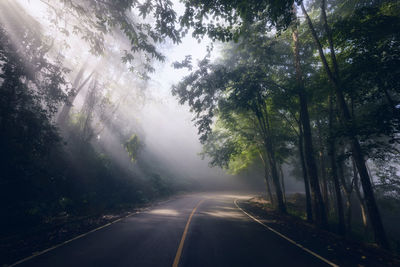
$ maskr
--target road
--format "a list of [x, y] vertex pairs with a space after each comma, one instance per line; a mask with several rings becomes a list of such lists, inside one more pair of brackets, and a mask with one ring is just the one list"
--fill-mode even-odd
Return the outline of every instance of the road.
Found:
[[148, 210], [123, 219], [117, 222], [30, 259], [17, 265], [22, 267], [35, 266], [45, 267], [82, 266], [172, 266], [174, 262], [180, 266], [324, 266], [329, 266], [321, 260], [267, 229], [249, 217], [236, 207], [233, 200], [247, 196], [221, 193], [219, 194], [197, 194], [182, 196], [155, 206]]

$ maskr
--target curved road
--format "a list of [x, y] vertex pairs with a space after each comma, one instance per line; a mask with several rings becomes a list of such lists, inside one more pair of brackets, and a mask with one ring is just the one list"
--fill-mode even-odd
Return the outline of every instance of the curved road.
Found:
[[[172, 266], [174, 262], [181, 266], [329, 266], [324, 262], [289, 242], [253, 220], [236, 207], [234, 203], [235, 199], [248, 197], [241, 195], [231, 195], [223, 194], [196, 194], [183, 196], [157, 205], [148, 210], [123, 219], [109, 226], [88, 234], [80, 238], [17, 265], [22, 267], [35, 266], [45, 267], [68, 266], [97, 266]], [[177, 252], [180, 244], [182, 248], [181, 253]]]

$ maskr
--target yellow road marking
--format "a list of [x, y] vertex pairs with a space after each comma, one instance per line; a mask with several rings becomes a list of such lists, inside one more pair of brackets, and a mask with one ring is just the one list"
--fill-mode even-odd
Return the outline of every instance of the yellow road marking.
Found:
[[180, 242], [175, 258], [172, 266], [174, 267], [178, 267], [182, 252], [183, 248], [183, 247], [188, 230], [190, 223], [195, 212], [200, 205], [205, 199], [204, 199], [200, 201], [192, 211], [187, 222], [181, 239]]
[[260, 224], [267, 228], [269, 230], [293, 244], [307, 252], [312, 255], [328, 264], [333, 267], [338, 267], [340, 266], [326, 259], [314, 252], [306, 248], [300, 244], [280, 233], [262, 222], [245, 211], [241, 208], [239, 206], [237, 203], [237, 198], [236, 200], [235, 198], [234, 203], [238, 209], [240, 209], [242, 212], [255, 221]]

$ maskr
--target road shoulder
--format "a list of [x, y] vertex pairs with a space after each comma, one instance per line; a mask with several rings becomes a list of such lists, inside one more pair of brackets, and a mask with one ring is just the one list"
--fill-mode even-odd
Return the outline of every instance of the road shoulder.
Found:
[[69, 216], [64, 218], [59, 223], [44, 225], [41, 229], [37, 229], [15, 236], [6, 237], [0, 240], [0, 257], [1, 259], [0, 266], [9, 266], [26, 259], [31, 258], [49, 251], [98, 230], [109, 226], [125, 218], [150, 209], [156, 206], [184, 196], [184, 194], [176, 194], [163, 199], [159, 199], [155, 201], [140, 205], [134, 208], [118, 211], [95, 215], [76, 217]]
[[268, 226], [298, 243], [308, 249], [341, 266], [400, 266], [400, 261], [395, 256], [387, 252], [376, 247], [366, 245], [350, 241], [343, 238], [330, 232], [319, 229], [296, 217], [288, 215], [282, 215], [268, 208], [260, 202], [251, 200], [237, 200], [238, 205], [246, 212]]

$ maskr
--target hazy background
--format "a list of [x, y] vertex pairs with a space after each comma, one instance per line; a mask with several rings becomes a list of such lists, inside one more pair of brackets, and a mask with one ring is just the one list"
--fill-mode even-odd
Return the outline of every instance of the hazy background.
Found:
[[[180, 61], [187, 55], [191, 55], [194, 62], [203, 58], [206, 54], [211, 41], [206, 38], [200, 43], [189, 34], [183, 39], [181, 44], [174, 45], [168, 41], [159, 47], [166, 57], [165, 62], [152, 62], [155, 70], [147, 81], [143, 81], [133, 73], [128, 71], [128, 66], [120, 61], [120, 51], [129, 46], [125, 39], [117, 33], [107, 37], [105, 54], [101, 56], [95, 56], [90, 53], [88, 45], [77, 36], [71, 35], [67, 38], [53, 27], [49, 20], [50, 16], [47, 8], [40, 0], [19, 0], [14, 3], [8, 2], [22, 18], [24, 12], [33, 17], [41, 26], [42, 33], [55, 39], [55, 43], [52, 49], [52, 54], [55, 58], [61, 53], [65, 56], [64, 63], [70, 70], [69, 77], [71, 84], [81, 67], [85, 66], [84, 77], [88, 77], [93, 71], [96, 78], [102, 83], [112, 85], [104, 88], [100, 95], [107, 96], [113, 103], [113, 123], [119, 128], [120, 133], [116, 133], [115, 129], [108, 126], [101, 127], [96, 136], [91, 142], [97, 147], [103, 149], [121, 164], [138, 173], [142, 172], [128, 157], [117, 136], [135, 134], [139, 136], [143, 147], [138, 157], [155, 160], [156, 164], [145, 166], [159, 172], [169, 171], [171, 176], [175, 176], [179, 179], [186, 179], [200, 190], [213, 190], [230, 189], [239, 190], [264, 191], [263, 170], [256, 166], [246, 172], [233, 176], [218, 168], [209, 168], [207, 159], [202, 160], [198, 154], [202, 148], [198, 140], [197, 131], [192, 122], [192, 115], [186, 105], [181, 106], [171, 94], [171, 86], [181, 80], [189, 71], [182, 69], [176, 70], [171, 66], [174, 61]], [[286, 181], [286, 188], [287, 192], [303, 190], [302, 183], [297, 181], [290, 177], [290, 170], [285, 167]], [[72, 113], [77, 113], [82, 107], [89, 90], [89, 84], [78, 95], [73, 103]], [[215, 44], [211, 59], [218, 58], [221, 44]], [[174, 1], [178, 15], [184, 9], [179, 1]], [[24, 10], [18, 10], [18, 3]], [[13, 36], [17, 43], [19, 36]], [[100, 127], [93, 122], [93, 128]], [[3, 23], [7, 26], [7, 21], [3, 19]], [[137, 62], [140, 69], [140, 57]]]

